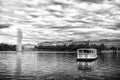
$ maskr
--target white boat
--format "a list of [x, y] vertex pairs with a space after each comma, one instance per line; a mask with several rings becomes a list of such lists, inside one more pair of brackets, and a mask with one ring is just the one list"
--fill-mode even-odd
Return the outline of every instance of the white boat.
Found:
[[78, 49], [77, 52], [77, 60], [82, 61], [92, 61], [96, 59], [97, 59], [98, 55], [97, 57], [97, 50], [92, 48], [88, 49], [84, 49], [86, 48], [82, 49]]

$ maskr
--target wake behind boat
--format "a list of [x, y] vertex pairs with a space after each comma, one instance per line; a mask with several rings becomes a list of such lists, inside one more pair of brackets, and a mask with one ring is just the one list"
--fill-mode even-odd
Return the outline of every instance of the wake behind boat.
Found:
[[96, 60], [98, 56], [97, 55], [97, 50], [92, 48], [88, 49], [84, 49], [86, 48], [82, 49], [78, 49], [77, 52], [77, 60], [80, 61], [91, 61]]

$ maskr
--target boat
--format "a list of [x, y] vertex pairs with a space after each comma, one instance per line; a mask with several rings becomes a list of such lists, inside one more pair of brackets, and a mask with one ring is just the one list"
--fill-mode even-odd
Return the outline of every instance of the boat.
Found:
[[97, 55], [97, 49], [92, 48], [88, 49], [84, 49], [86, 48], [82, 49], [78, 49], [77, 52], [77, 60], [80, 61], [91, 61], [96, 60], [98, 56]]

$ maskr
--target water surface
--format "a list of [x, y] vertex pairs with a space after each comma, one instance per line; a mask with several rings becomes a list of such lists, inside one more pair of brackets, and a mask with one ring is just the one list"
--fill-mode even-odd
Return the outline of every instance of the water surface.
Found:
[[0, 52], [0, 80], [119, 80], [120, 78], [120, 54], [118, 53], [112, 54], [114, 53], [103, 53], [97, 57], [100, 57], [96, 60], [92, 62], [80, 62], [76, 61], [76, 54], [74, 53], [58, 53], [60, 54], [54, 53], [42, 53], [26, 52], [22, 53], [10, 52]]

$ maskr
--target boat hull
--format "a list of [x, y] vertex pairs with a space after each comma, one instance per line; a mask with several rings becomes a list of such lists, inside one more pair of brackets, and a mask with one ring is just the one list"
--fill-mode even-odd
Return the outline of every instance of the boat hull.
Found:
[[77, 58], [77, 61], [89, 62], [93, 61], [97, 59], [97, 57], [95, 58]]

